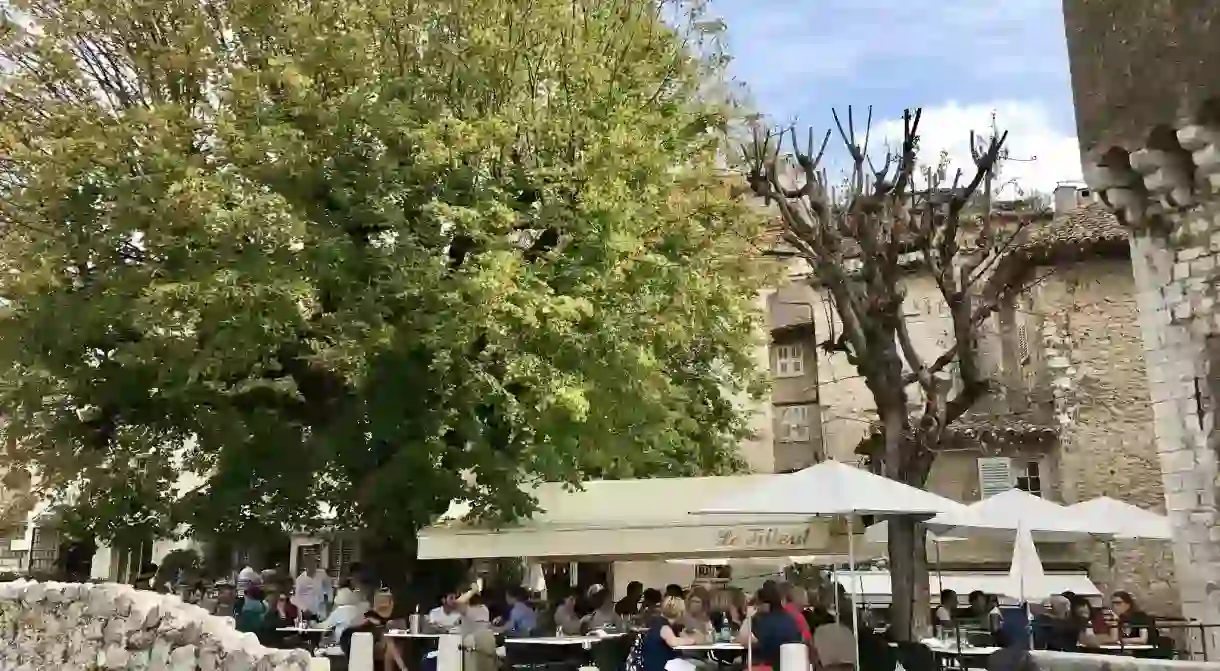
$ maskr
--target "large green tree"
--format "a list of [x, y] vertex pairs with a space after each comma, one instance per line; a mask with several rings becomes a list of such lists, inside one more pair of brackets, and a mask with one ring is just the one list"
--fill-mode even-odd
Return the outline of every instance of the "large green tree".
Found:
[[[74, 520], [98, 539], [119, 541], [149, 533], [255, 534], [316, 524], [321, 503], [341, 520], [403, 542], [455, 497], [470, 500], [480, 516], [510, 518], [531, 510], [519, 484], [527, 480], [723, 471], [732, 468], [746, 419], [737, 399], [753, 385], [753, 302], [761, 278], [752, 241], [760, 222], [721, 185], [722, 137], [733, 112], [716, 81], [724, 61], [700, 7], [661, 0], [13, 0], [0, 34], [0, 392], [6, 461], [33, 467], [42, 491], [72, 494]], [[196, 487], [177, 486], [183, 470], [204, 475]]]

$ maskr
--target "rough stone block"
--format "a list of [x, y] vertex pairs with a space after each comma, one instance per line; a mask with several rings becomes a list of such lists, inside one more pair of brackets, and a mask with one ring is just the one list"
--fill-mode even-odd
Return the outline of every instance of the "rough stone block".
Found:
[[310, 658], [304, 651], [271, 651], [261, 646], [253, 635], [235, 631], [230, 620], [209, 615], [203, 609], [184, 604], [175, 596], [133, 590], [130, 586], [106, 584], [91, 586], [26, 581], [0, 582], [0, 669], [122, 669], [140, 671], [196, 671], [200, 669], [270, 671], [282, 661], [291, 667], [304, 669]]

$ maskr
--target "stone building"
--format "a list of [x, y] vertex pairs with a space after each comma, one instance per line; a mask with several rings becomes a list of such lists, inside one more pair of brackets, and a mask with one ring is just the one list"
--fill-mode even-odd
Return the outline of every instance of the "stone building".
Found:
[[[1065, 0], [1063, 5], [1078, 129], [1087, 182], [1128, 230], [1164, 496], [1174, 532], [1173, 552], [1184, 616], [1220, 625], [1220, 524], [1217, 479], [1217, 447], [1220, 443], [1217, 404], [1220, 400], [1220, 321], [1216, 305], [1220, 248], [1220, 80], [1215, 76], [1220, 69], [1220, 3], [1186, 0], [1131, 3], [1123, 0]], [[1213, 633], [1209, 648], [1220, 643], [1220, 634]]]
[[[1127, 232], [1103, 206], [1092, 203], [1088, 190], [1072, 187], [1072, 197], [1062, 193], [1063, 214], [1028, 227], [992, 275], [992, 282], [1010, 281], [1033, 286], [1001, 308], [983, 330], [982, 357], [998, 389], [954, 425], [952, 442], [936, 460], [928, 481], [928, 489], [968, 504], [1015, 486], [1066, 505], [1106, 495], [1156, 511], [1164, 506]], [[1151, 612], [1171, 616], [1179, 611], [1171, 558], [1164, 543], [1123, 542], [1107, 547], [1100, 543], [1046, 544], [1039, 549], [1045, 562], [1061, 570], [1085, 570], [1101, 590], [1126, 589], [1138, 594]], [[853, 451], [876, 425], [871, 396], [855, 369], [844, 357], [813, 350], [821, 442], [825, 456], [850, 462], [860, 458]], [[834, 309], [809, 281], [809, 268], [801, 260], [780, 256], [790, 272], [769, 302], [773, 321], [779, 299], [786, 306], [783, 324], [790, 332], [798, 319], [813, 320], [803, 336], [812, 348], [839, 329]], [[953, 342], [948, 314], [934, 281], [915, 272], [906, 278], [908, 295], [907, 319], [917, 346], [926, 358], [935, 358]], [[941, 545], [941, 562], [959, 570], [1006, 567], [1012, 551], [1007, 543], [974, 540]], [[777, 465], [783, 448], [776, 443]]]

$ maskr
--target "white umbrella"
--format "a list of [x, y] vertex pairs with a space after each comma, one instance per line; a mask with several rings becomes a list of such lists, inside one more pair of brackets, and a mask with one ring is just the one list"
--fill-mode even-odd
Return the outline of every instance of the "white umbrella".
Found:
[[[692, 512], [696, 514], [715, 515], [719, 514], [809, 516], [846, 516], [850, 568], [854, 569], [855, 548], [854, 544], [853, 515], [934, 515], [960, 508], [960, 503], [837, 461], [826, 461], [794, 473], [776, 475], [758, 486], [747, 489], [717, 505]], [[851, 592], [853, 598], [852, 627], [858, 645], [857, 591], [853, 580]], [[855, 669], [859, 669], [858, 655]]]
[[1117, 526], [1116, 538], [1135, 539], [1169, 540], [1172, 536], [1170, 524], [1168, 518], [1128, 503], [1107, 497], [1093, 499], [1067, 507], [1074, 514], [1101, 525]]
[[704, 515], [731, 514], [737, 515], [816, 516], [905, 514], [932, 515], [959, 508], [960, 504], [940, 496], [837, 461], [826, 461], [794, 473], [775, 475], [757, 486], [748, 488], [717, 504], [691, 513]]
[[1005, 595], [1027, 602], [1031, 599], [1041, 600], [1051, 595], [1046, 576], [1031, 534], [1026, 528], [1017, 529]]
[[955, 536], [972, 535], [996, 535], [1010, 539], [1014, 531], [1021, 527], [1040, 540], [1072, 541], [1085, 537], [1112, 537], [1119, 532], [1113, 521], [1091, 519], [1072, 512], [1069, 508], [1018, 489], [1012, 489], [959, 509], [940, 514], [925, 523], [928, 529], [938, 534]]
[[1033, 642], [1033, 631], [1029, 604], [1031, 598], [1042, 599], [1051, 595], [1045, 572], [1039, 557], [1030, 530], [1018, 526], [1014, 543], [1013, 555], [1005, 591], [1005, 595], [1018, 599], [1023, 604], [1032, 648]]

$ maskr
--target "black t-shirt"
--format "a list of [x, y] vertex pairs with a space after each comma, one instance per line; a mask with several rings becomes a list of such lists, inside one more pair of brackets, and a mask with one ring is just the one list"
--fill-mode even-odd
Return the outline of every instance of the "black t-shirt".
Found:
[[1142, 611], [1132, 611], [1119, 618], [1120, 637], [1124, 639], [1138, 637], [1143, 631], [1147, 631], [1147, 643], [1155, 645], [1158, 634], [1153, 617]]
[[639, 610], [639, 598], [634, 598], [627, 596], [617, 601], [615, 608], [615, 613], [620, 616], [634, 616], [638, 614]]
[[757, 643], [754, 647], [754, 659], [757, 664], [767, 665], [775, 669], [779, 668], [781, 646], [791, 643], [801, 643], [803, 639], [795, 618], [785, 611], [758, 613], [752, 619], [751, 632]]
[[722, 630], [725, 626], [729, 627], [731, 631], [736, 631], [740, 629], [740, 623], [731, 619], [728, 613], [717, 611], [710, 614], [710, 618], [713, 628], [718, 632]]

